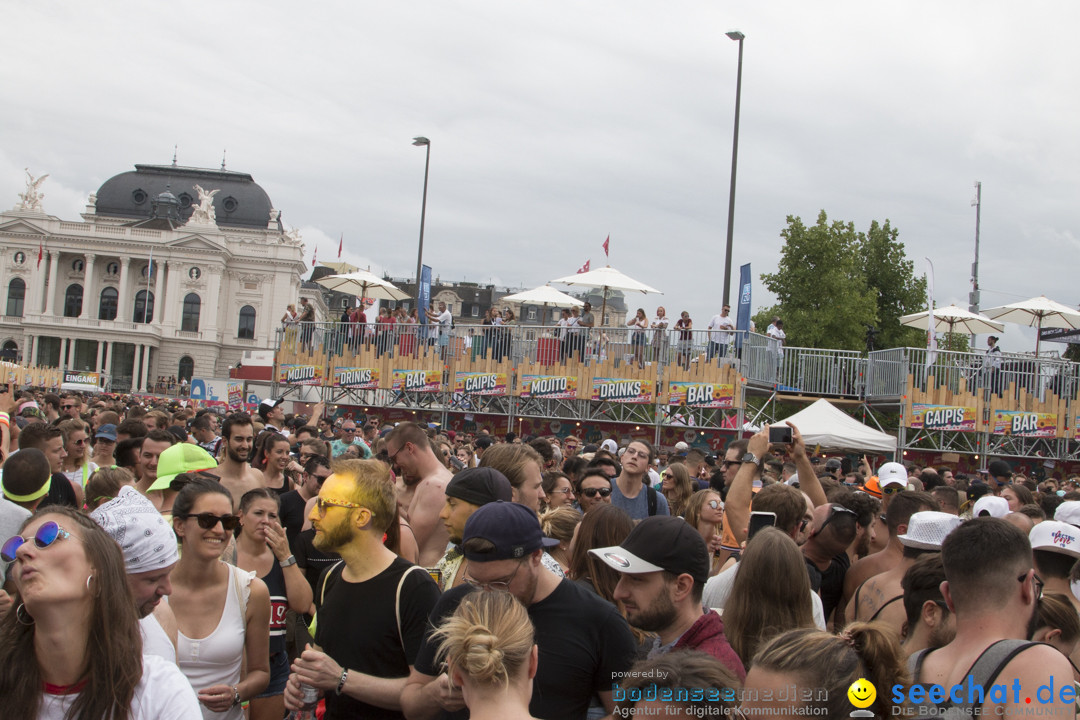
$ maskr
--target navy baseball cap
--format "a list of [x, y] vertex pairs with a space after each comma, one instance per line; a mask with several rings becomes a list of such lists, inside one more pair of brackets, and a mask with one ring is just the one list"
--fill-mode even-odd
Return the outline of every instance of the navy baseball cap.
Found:
[[[560, 541], [545, 537], [536, 513], [524, 505], [512, 502], [496, 501], [482, 506], [469, 517], [464, 528], [462, 545], [465, 558], [471, 562], [481, 562], [524, 558], [538, 549], [556, 546]], [[469, 549], [470, 541], [476, 539], [486, 540], [492, 544], [490, 550], [478, 552]]]

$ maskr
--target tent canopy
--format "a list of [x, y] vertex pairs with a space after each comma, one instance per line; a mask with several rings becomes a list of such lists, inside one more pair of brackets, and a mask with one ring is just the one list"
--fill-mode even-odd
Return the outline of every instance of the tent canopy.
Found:
[[820, 445], [823, 449], [881, 453], [894, 453], [897, 448], [897, 438], [863, 424], [846, 414], [824, 399], [819, 399], [813, 404], [776, 424], [785, 425], [790, 421], [798, 428], [808, 449]]

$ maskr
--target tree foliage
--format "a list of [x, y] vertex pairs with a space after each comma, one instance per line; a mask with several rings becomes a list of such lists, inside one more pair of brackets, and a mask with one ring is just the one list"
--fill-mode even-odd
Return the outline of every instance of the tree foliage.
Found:
[[759, 332], [763, 332], [775, 316], [784, 320], [788, 346], [861, 350], [866, 349], [867, 331], [871, 325], [878, 330], [874, 345], [878, 349], [905, 345], [919, 347], [925, 343], [925, 331], [901, 326], [899, 317], [926, 308], [926, 280], [915, 276], [913, 262], [908, 260], [897, 230], [886, 220], [883, 225], [873, 220], [867, 233], [857, 232], [851, 222], [830, 221], [822, 209], [814, 226], [806, 226], [799, 217], [789, 216], [781, 236], [786, 241], [776, 273], [762, 274], [763, 285], [778, 297], [777, 304], [759, 311], [754, 317]]

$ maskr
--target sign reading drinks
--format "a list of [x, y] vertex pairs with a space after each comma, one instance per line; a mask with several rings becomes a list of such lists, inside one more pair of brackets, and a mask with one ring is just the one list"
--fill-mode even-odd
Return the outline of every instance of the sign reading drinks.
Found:
[[734, 408], [734, 384], [670, 381], [669, 386], [669, 405], [685, 405], [689, 407], [718, 408]]
[[379, 368], [345, 367], [337, 367], [334, 371], [333, 386], [355, 389], [378, 389], [379, 377]]
[[623, 403], [651, 403], [653, 399], [655, 380], [632, 380], [616, 378], [594, 378], [591, 399], [595, 401], [603, 401]]
[[63, 384], [72, 384], [91, 385], [96, 387], [100, 387], [100, 373], [96, 372], [82, 371], [84, 372], [65, 371], [63, 377]]
[[442, 376], [442, 370], [406, 370], [394, 369], [392, 379], [392, 389], [396, 391], [423, 392], [438, 392], [441, 386]]
[[1004, 410], [994, 410], [992, 433], [997, 434], [1025, 437], [1050, 438], [1056, 437], [1057, 429], [1057, 414]]
[[279, 366], [279, 376], [278, 381], [280, 384], [322, 386], [323, 374], [323, 367], [319, 365], [288, 365], [284, 364]]
[[459, 371], [455, 373], [454, 392], [461, 393], [479, 395], [501, 396], [507, 394], [507, 374], [503, 372], [497, 373]]
[[913, 428], [922, 428], [928, 430], [966, 431], [974, 431], [976, 427], [976, 408], [965, 406], [951, 406], [914, 403], [912, 407], [912, 418], [909, 426]]
[[575, 399], [577, 395], [577, 376], [522, 375], [520, 397], [564, 399]]

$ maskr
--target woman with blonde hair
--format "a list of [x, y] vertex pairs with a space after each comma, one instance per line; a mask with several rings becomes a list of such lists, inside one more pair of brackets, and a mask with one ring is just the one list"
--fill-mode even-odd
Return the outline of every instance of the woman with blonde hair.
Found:
[[525, 608], [509, 592], [477, 592], [466, 596], [453, 614], [435, 633], [434, 638], [440, 641], [438, 656], [445, 660], [450, 681], [461, 689], [463, 699], [473, 720], [527, 720], [531, 718], [529, 707], [538, 661], [538, 649], [534, 641], [534, 628]]
[[548, 510], [542, 514], [540, 519], [542, 530], [545, 536], [559, 541], [559, 545], [549, 548], [548, 551], [559, 564], [565, 573], [569, 572], [570, 553], [569, 549], [577, 527], [582, 518], [582, 514], [569, 505]]
[[660, 490], [668, 501], [670, 514], [682, 516], [685, 510], [688, 501], [695, 491], [695, 489], [686, 466], [682, 462], [669, 465], [663, 472], [661, 476], [662, 480]]
[[687, 522], [698, 530], [704, 539], [712, 557], [710, 575], [716, 575], [720, 570], [724, 560], [722, 548], [723, 514], [723, 503], [718, 493], [711, 489], [697, 491], [692, 494], [686, 503], [683, 515]]
[[746, 546], [728, 599], [723, 611], [724, 631], [732, 647], [747, 667], [759, 647], [781, 633], [791, 629], [815, 627], [810, 596], [810, 585], [802, 554], [793, 540], [780, 530], [768, 527], [759, 531]]
[[88, 512], [94, 510], [102, 504], [116, 498], [122, 486], [127, 485], [135, 486], [135, 478], [128, 470], [118, 467], [98, 468], [90, 477], [86, 484], [85, 497], [85, 508]]

